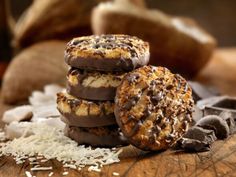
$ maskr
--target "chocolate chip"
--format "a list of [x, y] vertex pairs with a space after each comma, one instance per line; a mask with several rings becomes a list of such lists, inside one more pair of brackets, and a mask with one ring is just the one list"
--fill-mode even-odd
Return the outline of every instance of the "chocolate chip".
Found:
[[124, 105], [124, 109], [129, 110], [135, 105], [140, 98], [140, 95], [137, 95], [129, 99], [129, 101]]
[[133, 58], [138, 57], [138, 56], [137, 52], [133, 49], [129, 48], [129, 50], [131, 53], [131, 57]]
[[74, 100], [70, 99], [66, 102], [71, 106], [69, 107], [72, 107], [73, 108], [78, 106], [82, 103], [81, 100], [77, 100], [73, 99]]
[[131, 74], [129, 75], [128, 75], [126, 79], [127, 79], [129, 83], [134, 83], [138, 81], [136, 80], [138, 80], [140, 76], [137, 74]]
[[137, 119], [134, 119], [136, 118], [132, 115], [129, 115], [127, 121], [123, 123], [127, 123], [131, 121], [137, 121]]
[[150, 97], [152, 103], [155, 105], [161, 100], [163, 96], [163, 92], [158, 92], [158, 93]]
[[95, 44], [94, 46], [93, 44], [93, 48], [97, 49], [101, 46], [99, 44]]
[[100, 55], [98, 56], [104, 57], [104, 53], [102, 51], [98, 50], [93, 53], [96, 55]]
[[142, 122], [140, 121], [136, 123], [134, 127], [133, 127], [131, 131], [127, 136], [127, 137], [131, 137], [134, 136], [139, 129], [142, 125]]
[[154, 121], [155, 124], [160, 124], [162, 120], [162, 118], [158, 116], [157, 118], [156, 116], [156, 119]]
[[166, 136], [166, 142], [171, 142], [175, 137], [175, 135], [174, 134], [170, 134]]
[[164, 123], [161, 125], [160, 124], [161, 129], [165, 129], [167, 125]]
[[185, 137], [183, 138], [193, 139], [206, 142], [210, 144], [212, 143], [217, 139], [213, 130], [208, 130], [201, 127], [195, 126], [192, 127], [185, 133], [183, 137]]
[[154, 134], [157, 135], [161, 132], [161, 128], [157, 125], [155, 125], [152, 129]]
[[72, 43], [72, 45], [77, 45], [85, 41], [83, 40], [73, 40]]
[[173, 87], [173, 85], [170, 85], [166, 86], [166, 88], [167, 90], [171, 90]]
[[225, 120], [229, 128], [230, 134], [233, 134], [236, 130], [236, 126], [233, 114], [231, 112], [227, 111], [223, 111], [219, 116], [224, 120]]
[[206, 143], [208, 142], [203, 142], [198, 140], [192, 139], [187, 139], [183, 138], [179, 140], [176, 145], [178, 150], [180, 148], [186, 150], [184, 151], [196, 152], [200, 152], [209, 151], [210, 149], [210, 144]]
[[140, 120], [144, 120], [151, 115], [152, 111], [151, 113], [150, 107], [149, 109], [148, 107], [144, 110], [143, 115], [140, 119]]
[[156, 80], [152, 80], [150, 83], [150, 87], [151, 86], [157, 85], [157, 81]]
[[130, 42], [128, 42], [124, 43], [131, 47], [133, 47], [133, 44]]
[[209, 115], [204, 117], [197, 122], [196, 126], [202, 127], [202, 128], [210, 130], [214, 130], [215, 134], [218, 139], [224, 139], [228, 137], [229, 135], [229, 129], [228, 125], [226, 121], [220, 117], [215, 115]]
[[206, 151], [210, 150], [210, 145], [217, 139], [213, 130], [207, 130], [197, 126], [194, 126], [189, 129], [186, 134], [184, 134], [183, 138], [182, 138], [177, 142], [176, 146], [177, 148], [181, 148], [187, 151], [192, 151], [199, 152]]

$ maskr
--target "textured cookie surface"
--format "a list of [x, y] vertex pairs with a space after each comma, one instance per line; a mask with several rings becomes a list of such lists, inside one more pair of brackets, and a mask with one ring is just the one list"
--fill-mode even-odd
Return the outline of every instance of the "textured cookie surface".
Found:
[[57, 107], [59, 111], [62, 115], [62, 121], [72, 126], [87, 127], [94, 127], [117, 124], [114, 115], [114, 103], [109, 101], [101, 102], [103, 101], [89, 101], [76, 98], [66, 93], [62, 92], [57, 94]]
[[115, 114], [117, 122], [125, 136], [129, 139], [130, 143], [139, 148], [145, 150], [157, 150], [166, 149], [171, 146], [185, 133], [188, 128], [189, 124], [192, 120], [193, 103], [192, 96], [192, 92], [186, 81], [179, 75], [172, 74], [168, 69], [161, 67], [145, 66], [135, 70], [126, 75], [117, 90], [115, 102]]
[[98, 127], [92, 128], [85, 128], [69, 126], [66, 127], [65, 132], [66, 135], [80, 144], [84, 144], [94, 146], [110, 146], [108, 147], [117, 146], [126, 145], [128, 144], [126, 140], [118, 128], [117, 124], [113, 126]]
[[68, 83], [67, 86], [67, 92], [72, 95], [77, 97], [80, 98], [91, 100], [114, 100], [116, 91], [116, 89], [121, 82], [122, 77], [123, 78], [124, 74], [120, 73], [108, 73], [93, 71], [86, 71], [73, 68], [72, 67], [68, 73], [67, 78]]
[[68, 43], [65, 53], [65, 60], [67, 64], [73, 67], [81, 69], [105, 71], [129, 71], [147, 64], [149, 60], [149, 44], [136, 37], [125, 35], [93, 35], [91, 36], [87, 36], [75, 38]]

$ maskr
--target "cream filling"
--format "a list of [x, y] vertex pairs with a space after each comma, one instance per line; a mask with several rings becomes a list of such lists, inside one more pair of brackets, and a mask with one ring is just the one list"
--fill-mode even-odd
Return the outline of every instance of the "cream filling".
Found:
[[[70, 99], [77, 99], [72, 96], [66, 93], [64, 93], [68, 99], [65, 99], [64, 101], [60, 100], [57, 105], [58, 109], [63, 113], [75, 113], [75, 115], [80, 116], [93, 116], [100, 115], [101, 113], [100, 106], [89, 101], [87, 101], [83, 100], [81, 104], [80, 104], [76, 107], [75, 108], [71, 108], [67, 101]], [[104, 103], [100, 103], [103, 104], [104, 104], [105, 112], [106, 116], [107, 115], [114, 113], [114, 104]]]
[[[103, 74], [97, 73], [93, 73], [87, 76], [82, 82], [82, 86], [87, 87], [99, 88], [102, 87], [118, 87], [120, 85], [123, 75], [118, 75], [118, 76], [110, 74]], [[74, 86], [75, 86], [79, 84], [77, 76], [73, 75], [69, 75], [68, 78], [69, 83]]]
[[96, 88], [105, 87], [118, 87], [120, 85], [121, 81], [121, 79], [114, 76], [110, 74], [104, 74], [102, 75], [96, 75], [90, 76], [83, 80], [82, 85], [85, 87], [92, 87]]

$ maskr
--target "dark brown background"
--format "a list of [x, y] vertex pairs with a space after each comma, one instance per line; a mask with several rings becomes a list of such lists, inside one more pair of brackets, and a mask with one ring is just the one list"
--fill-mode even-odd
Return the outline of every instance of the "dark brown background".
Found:
[[[198, 21], [198, 22], [218, 39], [220, 46], [232, 46], [236, 45], [236, 0], [145, 0], [150, 8], [157, 8], [162, 10], [170, 14], [184, 16], [188, 16], [193, 18]], [[31, 0], [10, 0], [13, 8], [14, 16], [18, 17], [22, 10], [29, 4], [30, 4]]]

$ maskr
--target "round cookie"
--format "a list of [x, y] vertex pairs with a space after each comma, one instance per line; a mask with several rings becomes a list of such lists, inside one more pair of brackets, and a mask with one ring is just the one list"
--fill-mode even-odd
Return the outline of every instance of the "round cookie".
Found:
[[72, 39], [67, 45], [65, 52], [65, 60], [67, 64], [73, 67], [81, 69], [90, 70], [107, 71], [111, 72], [116, 71], [130, 71], [134, 69], [145, 65], [148, 63], [150, 54], [149, 51], [149, 44], [136, 37], [125, 35], [94, 35], [90, 36], [85, 36]]
[[78, 70], [80, 69], [71, 68], [67, 75], [67, 92], [72, 95], [79, 98], [91, 100], [114, 100], [116, 92], [116, 88], [118, 87], [121, 82], [122, 77], [123, 78], [124, 74], [118, 73], [107, 73], [92, 71]]
[[94, 146], [101, 146], [108, 147], [121, 146], [128, 145], [126, 138], [125, 138], [119, 130], [117, 125], [113, 125], [115, 126], [98, 127], [92, 128], [85, 128], [69, 126], [66, 126], [65, 130], [65, 135], [74, 140], [80, 144], [84, 144]]
[[167, 69], [163, 67], [145, 66], [131, 72], [124, 77], [120, 86], [118, 87], [115, 100], [115, 114], [117, 122], [123, 133], [133, 145], [143, 150], [160, 150], [169, 148], [187, 131], [189, 124], [192, 120], [193, 103], [192, 96], [192, 91], [187, 82], [179, 74], [173, 74]]
[[88, 127], [96, 127], [103, 126], [112, 125], [116, 124], [116, 120], [114, 114], [114, 103], [109, 101], [104, 102], [94, 101], [89, 101], [76, 98], [66, 93], [61, 92], [57, 94], [57, 107], [59, 111], [62, 115], [61, 119], [67, 124], [71, 126]]

